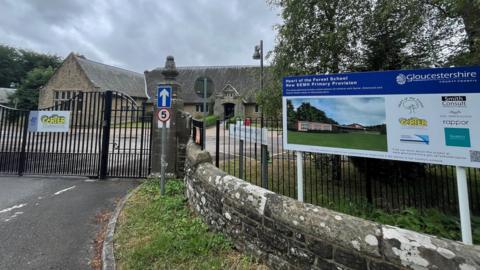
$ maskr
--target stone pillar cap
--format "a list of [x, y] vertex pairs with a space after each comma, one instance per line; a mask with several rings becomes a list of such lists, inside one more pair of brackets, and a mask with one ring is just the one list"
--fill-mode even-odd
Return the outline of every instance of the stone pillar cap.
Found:
[[165, 79], [170, 80], [174, 80], [176, 76], [177, 78], [178, 73], [174, 59], [174, 57], [170, 55], [171, 56], [167, 56], [164, 69], [162, 71], [163, 76], [164, 74]]

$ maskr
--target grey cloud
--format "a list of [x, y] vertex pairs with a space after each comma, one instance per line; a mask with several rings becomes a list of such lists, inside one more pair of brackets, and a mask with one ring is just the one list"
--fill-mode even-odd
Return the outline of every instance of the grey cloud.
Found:
[[[254, 46], [260, 39], [264, 39], [265, 51], [273, 48], [275, 34], [272, 26], [280, 21], [275, 12], [267, 6], [264, 0], [250, 0], [246, 1], [236, 0], [227, 1], [221, 0], [172, 0], [166, 1], [144, 0], [138, 1], [118, 0], [110, 1], [96, 0], [86, 1], [36, 0], [28, 1], [0, 0], [0, 5], [8, 7], [0, 11], [0, 43], [42, 51], [54, 53], [65, 56], [71, 51], [82, 53], [91, 59], [123, 67], [141, 72], [146, 69], [150, 69], [163, 65], [165, 57], [170, 54], [175, 56], [178, 65], [218, 65], [259, 64], [251, 58]], [[28, 17], [30, 23], [25, 23]]]

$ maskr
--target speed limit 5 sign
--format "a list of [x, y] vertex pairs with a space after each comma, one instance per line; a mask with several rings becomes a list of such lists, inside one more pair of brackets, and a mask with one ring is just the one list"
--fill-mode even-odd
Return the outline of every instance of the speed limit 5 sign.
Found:
[[171, 114], [169, 110], [164, 108], [157, 111], [157, 117], [159, 121], [164, 122], [168, 121], [170, 118], [170, 114]]

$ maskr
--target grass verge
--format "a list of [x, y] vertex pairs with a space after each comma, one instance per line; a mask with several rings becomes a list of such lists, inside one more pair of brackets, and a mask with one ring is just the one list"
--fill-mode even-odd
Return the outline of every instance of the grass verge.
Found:
[[117, 261], [117, 269], [269, 269], [259, 264], [252, 258], [243, 255], [233, 250], [231, 242], [224, 235], [209, 232], [207, 227], [199, 218], [194, 216], [188, 207], [184, 192], [184, 185], [179, 181], [169, 181], [166, 186], [166, 196], [160, 196], [159, 181], [152, 180], [142, 184], [140, 188], [129, 199], [119, 218], [115, 235], [115, 254]]

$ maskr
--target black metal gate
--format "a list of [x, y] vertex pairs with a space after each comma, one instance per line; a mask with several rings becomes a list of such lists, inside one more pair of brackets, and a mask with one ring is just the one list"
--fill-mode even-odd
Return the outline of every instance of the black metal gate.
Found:
[[43, 174], [78, 175], [103, 178], [108, 177], [146, 177], [150, 172], [150, 154], [152, 113], [147, 111], [146, 103], [138, 106], [132, 98], [119, 92], [111, 91], [105, 92], [80, 92], [70, 99], [65, 101], [59, 102], [53, 106], [42, 110], [53, 111], [70, 111], [71, 122], [69, 132], [63, 133], [28, 132], [28, 121], [29, 111], [21, 110], [0, 106], [0, 174]]

